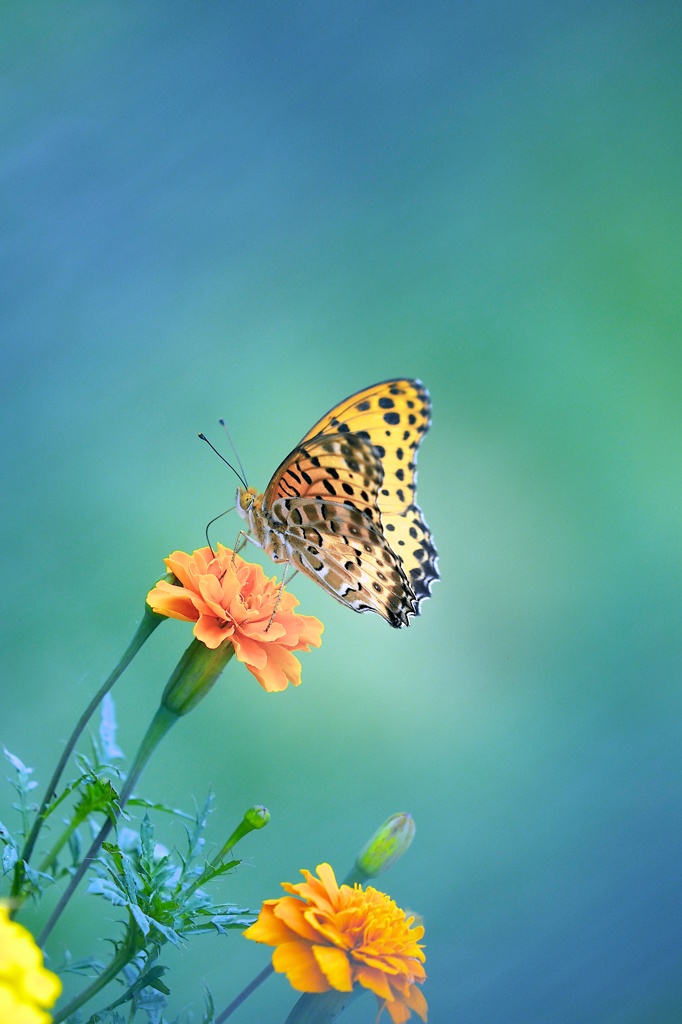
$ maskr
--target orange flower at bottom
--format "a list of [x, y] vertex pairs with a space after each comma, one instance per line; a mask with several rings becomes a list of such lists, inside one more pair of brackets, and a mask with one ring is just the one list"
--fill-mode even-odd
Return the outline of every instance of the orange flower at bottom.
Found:
[[423, 1021], [427, 1021], [427, 1003], [417, 984], [425, 979], [424, 954], [418, 941], [425, 933], [388, 896], [371, 887], [338, 885], [332, 868], [327, 863], [317, 866], [318, 879], [307, 870], [301, 871], [307, 881], [296, 885], [282, 882], [282, 887], [292, 895], [265, 901], [257, 921], [243, 933], [247, 938], [275, 946], [272, 961], [275, 970], [286, 975], [293, 988], [302, 992], [351, 991], [357, 983], [374, 992], [381, 1002], [380, 1013], [386, 1008], [394, 1024], [404, 1024], [415, 1010]]
[[321, 644], [322, 623], [314, 617], [298, 614], [294, 610], [299, 603], [291, 593], [281, 589], [275, 578], [268, 578], [259, 565], [247, 562], [219, 543], [215, 555], [209, 546], [195, 550], [191, 555], [177, 550], [163, 561], [179, 583], [160, 580], [147, 596], [147, 603], [157, 614], [194, 622], [194, 635], [209, 648], [216, 649], [226, 639], [231, 639], [237, 659], [244, 663], [267, 691], [284, 690], [289, 682], [297, 686], [301, 680], [301, 667], [293, 652], [306, 651]]

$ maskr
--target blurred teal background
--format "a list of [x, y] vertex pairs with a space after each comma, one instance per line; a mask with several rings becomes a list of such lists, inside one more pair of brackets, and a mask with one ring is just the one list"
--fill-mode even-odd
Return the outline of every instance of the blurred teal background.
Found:
[[[393, 375], [420, 376], [432, 392], [435, 419], [420, 456], [419, 499], [439, 547], [442, 580], [410, 629], [395, 632], [375, 615], [355, 616], [298, 575], [291, 589], [327, 625], [321, 650], [304, 656], [301, 688], [269, 696], [234, 662], [215, 691], [167, 740], [143, 780], [144, 795], [189, 808], [213, 786], [218, 803], [209, 838], [220, 845], [248, 805], [262, 801], [272, 810], [271, 825], [240, 844], [246, 863], [224, 888], [234, 901], [254, 907], [305, 868], [329, 859], [343, 876], [361, 843], [390, 812], [409, 810], [418, 824], [412, 851], [382, 881], [397, 901], [425, 917], [430, 1021], [472, 1024], [671, 1024], [682, 1019], [680, 630], [681, 242], [682, 10], [678, 3], [333, 3], [106, 2], [5, 4], [0, 35], [1, 296], [5, 633], [0, 739], [45, 781], [76, 717], [124, 650], [167, 553], [203, 545], [205, 522], [231, 504], [236, 479], [195, 436], [201, 429], [224, 448], [217, 417], [226, 416], [251, 482], [264, 487], [278, 462], [320, 415], [350, 392]], [[267, 951], [232, 934], [167, 954], [173, 998], [166, 1019], [190, 1020], [209, 986], [219, 1009], [266, 963]], [[160, 628], [115, 689], [122, 745], [132, 753], [192, 629], [175, 621]], [[91, 896], [67, 912], [50, 945], [53, 957], [107, 954], [117, 912]], [[278, 976], [234, 1017], [235, 1022], [282, 1021], [294, 998]], [[239, 525], [234, 515], [217, 525], [214, 537], [232, 545]], [[374, 1003], [365, 997], [343, 1019], [372, 1022]], [[182, 828], [160, 821], [165, 844], [182, 843]], [[5, 787], [0, 818], [12, 818]]]

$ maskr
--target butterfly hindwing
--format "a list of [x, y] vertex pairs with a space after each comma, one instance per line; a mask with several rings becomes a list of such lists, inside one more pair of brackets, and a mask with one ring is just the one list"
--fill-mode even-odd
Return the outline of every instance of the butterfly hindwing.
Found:
[[291, 553], [293, 565], [320, 585], [339, 601], [357, 611], [375, 610], [395, 626], [408, 625], [408, 614], [414, 614], [416, 609], [415, 595], [402, 566], [377, 524], [361, 511], [349, 505], [336, 503], [328, 499], [307, 497], [279, 498], [273, 504], [271, 512]]

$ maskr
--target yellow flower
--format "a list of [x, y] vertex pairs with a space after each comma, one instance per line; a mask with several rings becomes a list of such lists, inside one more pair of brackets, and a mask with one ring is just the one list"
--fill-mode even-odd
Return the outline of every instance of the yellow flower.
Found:
[[267, 691], [284, 690], [289, 682], [297, 686], [301, 680], [301, 667], [293, 652], [320, 646], [323, 626], [319, 619], [294, 612], [298, 602], [293, 595], [279, 586], [275, 578], [268, 578], [260, 566], [247, 562], [219, 543], [215, 555], [209, 546], [197, 550], [190, 554], [176, 550], [164, 561], [179, 583], [160, 580], [147, 596], [147, 602], [157, 614], [195, 622], [194, 635], [210, 649], [217, 649], [226, 638], [231, 640], [237, 659], [245, 664]]
[[0, 902], [0, 1020], [5, 1024], [47, 1024], [52, 1018], [44, 1009], [52, 1006], [61, 993], [62, 986], [58, 977], [43, 966], [43, 956], [30, 933], [22, 926], [10, 920], [8, 907]]
[[291, 895], [264, 902], [258, 920], [243, 933], [246, 937], [275, 947], [272, 960], [275, 970], [286, 975], [293, 988], [304, 992], [351, 991], [357, 983], [374, 992], [380, 1001], [380, 1014], [386, 1008], [394, 1024], [404, 1024], [415, 1010], [423, 1021], [427, 1021], [427, 1003], [417, 985], [426, 978], [423, 964], [425, 957], [419, 941], [425, 933], [388, 896], [371, 887], [338, 885], [332, 868], [327, 863], [317, 866], [318, 878], [303, 869], [306, 882], [297, 884], [282, 883], [282, 887]]

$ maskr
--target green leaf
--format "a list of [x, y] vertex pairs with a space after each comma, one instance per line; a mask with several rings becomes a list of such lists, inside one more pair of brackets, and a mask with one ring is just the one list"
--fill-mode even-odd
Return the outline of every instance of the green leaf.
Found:
[[33, 773], [33, 768], [26, 767], [19, 758], [3, 747], [4, 754], [6, 758], [12, 765], [20, 776], [27, 776]]
[[195, 820], [194, 816], [180, 810], [161, 803], [152, 801], [141, 797], [133, 797], [128, 800], [126, 805], [128, 808], [133, 807], [139, 807], [170, 814], [177, 817], [191, 821]]
[[12, 845], [7, 845], [4, 850], [2, 860], [3, 874], [7, 875], [13, 870], [19, 858], [16, 848]]
[[117, 727], [114, 701], [110, 693], [107, 693], [101, 703], [101, 719], [99, 731], [99, 737], [103, 757], [109, 760], [123, 759], [125, 755], [116, 742]]
[[68, 841], [68, 845], [72, 858], [73, 865], [80, 864], [82, 849], [82, 844], [80, 836], [76, 829], [70, 836]]
[[125, 1020], [119, 1013], [109, 1010], [104, 1010], [94, 1014], [88, 1019], [87, 1024], [125, 1024]]
[[135, 921], [145, 937], [149, 934], [151, 927], [150, 921], [146, 914], [144, 914], [136, 904], [128, 903], [128, 907]]
[[119, 803], [119, 798], [118, 794], [108, 779], [101, 779], [95, 776], [90, 778], [83, 789], [82, 796], [75, 809], [74, 816], [80, 821], [85, 820], [91, 813], [102, 812], [114, 820], [116, 819]]
[[153, 867], [154, 861], [154, 831], [149, 817], [146, 812], [141, 823], [140, 834], [141, 854], [141, 858], [147, 870]]
[[205, 1003], [206, 1007], [202, 1019], [202, 1024], [213, 1024], [215, 1013], [214, 1003], [211, 992], [208, 988], [205, 988]]
[[[156, 1006], [161, 1001], [165, 1007], [166, 999], [161, 1000], [156, 996], [146, 995], [148, 989], [163, 996], [169, 995], [170, 991], [161, 979], [168, 969], [164, 966], [159, 964], [155, 964], [138, 976], [123, 995], [109, 1006], [108, 1011], [133, 999], [135, 1009], [144, 1009], [150, 1006]], [[130, 971], [125, 971], [126, 976], [130, 977]]]
[[73, 961], [67, 951], [64, 964], [58, 970], [58, 974], [71, 973], [81, 976], [89, 977], [98, 976], [104, 969], [104, 964], [100, 961], [93, 957], [88, 957]]

